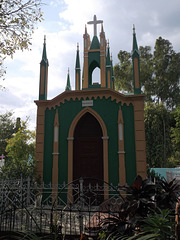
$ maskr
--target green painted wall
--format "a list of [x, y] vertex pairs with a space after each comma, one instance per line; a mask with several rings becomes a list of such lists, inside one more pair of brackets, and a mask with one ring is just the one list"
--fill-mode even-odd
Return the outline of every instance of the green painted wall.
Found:
[[132, 184], [133, 183], [136, 176], [136, 161], [135, 144], [135, 140], [134, 121], [134, 109], [132, 104], [131, 104], [128, 106], [127, 107], [125, 103], [122, 108], [124, 124], [124, 130], [125, 154], [125, 158], [126, 176], [127, 182], [128, 184]]
[[43, 181], [48, 184], [51, 182], [52, 182], [52, 171], [53, 155], [52, 157], [53, 149], [53, 142], [54, 126], [53, 128], [54, 123], [55, 111], [54, 109], [48, 110], [50, 109], [46, 109], [45, 116], [45, 129], [44, 150], [43, 175]]
[[64, 104], [60, 104], [60, 107], [58, 107], [59, 119], [60, 124], [59, 128], [60, 132], [60, 137], [59, 154], [60, 152], [59, 159], [59, 174], [58, 172], [59, 178], [59, 183], [63, 183], [65, 181], [67, 184], [68, 164], [68, 141], [67, 139], [70, 126], [73, 120], [76, 116], [82, 109], [81, 105], [82, 105], [81, 101], [76, 100], [76, 101], [70, 100], [72, 101], [65, 101], [65, 103]]
[[[117, 104], [115, 101], [111, 101], [111, 98], [107, 99], [103, 98], [103, 99], [96, 98], [98, 99], [93, 99], [93, 105], [92, 109], [96, 111], [100, 115], [104, 122], [106, 126], [109, 138], [108, 144], [109, 174], [109, 183], [117, 184], [119, 180], [119, 171], [118, 148], [118, 110], [121, 103]], [[72, 122], [75, 117], [80, 111], [84, 109], [82, 106], [82, 102], [77, 99], [74, 101], [71, 99], [70, 101], [66, 101], [58, 107], [59, 121], [59, 134], [60, 138], [59, 149], [59, 183], [67, 182], [68, 164], [68, 143], [67, 139], [70, 126]], [[122, 108], [124, 123], [125, 154], [126, 169], [127, 183], [131, 185], [136, 175], [135, 143], [134, 132], [134, 112], [132, 104], [129, 106], [123, 105]], [[45, 132], [45, 139], [44, 162], [44, 179], [45, 183], [50, 183], [52, 176], [52, 163], [53, 141], [53, 134], [54, 119], [56, 110], [52, 109], [50, 110], [46, 109]]]

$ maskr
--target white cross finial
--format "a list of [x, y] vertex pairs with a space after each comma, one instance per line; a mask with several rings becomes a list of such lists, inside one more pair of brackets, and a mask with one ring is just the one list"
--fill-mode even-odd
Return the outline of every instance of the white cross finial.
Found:
[[94, 26], [94, 36], [97, 36], [97, 24], [103, 23], [103, 21], [101, 20], [97, 20], [96, 15], [94, 15], [93, 21], [89, 21], [88, 24], [93, 24]]
[[5, 157], [3, 154], [2, 154], [0, 157], [2, 161]]

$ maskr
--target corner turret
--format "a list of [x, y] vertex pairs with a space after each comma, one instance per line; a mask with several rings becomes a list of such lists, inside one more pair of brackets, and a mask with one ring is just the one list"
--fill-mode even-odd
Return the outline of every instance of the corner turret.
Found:
[[48, 76], [48, 69], [49, 63], [47, 58], [46, 47], [46, 36], [44, 36], [44, 40], [43, 49], [42, 59], [40, 63], [40, 77], [39, 94], [39, 100], [47, 100], [47, 92]]
[[44, 36], [44, 41], [43, 50], [42, 59], [40, 63], [40, 75], [39, 92], [39, 100], [47, 100], [47, 91], [48, 75], [48, 69], [49, 63], [47, 58], [46, 49], [46, 36]]
[[112, 54], [111, 55], [111, 62], [112, 76], [112, 89], [115, 90], [114, 77], [113, 65]]
[[133, 76], [134, 90], [134, 94], [141, 94], [141, 88], [140, 73], [140, 69], [139, 52], [136, 38], [135, 27], [133, 24], [133, 48], [132, 53], [133, 69]]
[[75, 88], [76, 90], [80, 90], [81, 86], [80, 85], [80, 73], [81, 71], [80, 66], [79, 51], [79, 44], [77, 44], [77, 50], [76, 59], [75, 74], [75, 80], [76, 78], [75, 83]]
[[113, 69], [112, 71], [113, 68], [111, 60], [110, 53], [109, 40], [108, 42], [107, 50], [106, 63], [106, 83], [108, 88], [113, 88], [113, 80], [112, 82]]

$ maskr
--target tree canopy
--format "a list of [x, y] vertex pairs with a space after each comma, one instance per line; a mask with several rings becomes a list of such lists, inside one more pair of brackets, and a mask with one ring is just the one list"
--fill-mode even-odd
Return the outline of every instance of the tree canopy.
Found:
[[173, 125], [176, 129], [174, 122], [174, 118], [162, 104], [157, 105], [151, 102], [148, 102], [145, 106], [145, 112], [144, 116], [145, 120], [145, 126], [146, 144], [146, 148], [147, 162], [150, 167], [172, 167], [176, 166], [177, 162], [175, 158], [174, 159], [175, 149], [176, 143], [172, 144], [173, 140], [171, 136], [171, 129]]
[[[153, 54], [151, 51], [151, 47], [149, 46], [142, 47], [142, 46], [139, 47], [140, 55], [140, 66], [141, 80], [142, 90], [145, 94], [147, 101], [153, 101], [158, 103], [162, 102], [166, 106], [172, 109], [179, 105], [180, 105], [180, 67], [180, 53], [176, 53], [173, 49], [172, 45], [169, 41], [160, 37], [156, 40]], [[119, 51], [118, 57], [120, 62], [114, 66], [115, 86], [116, 90], [131, 92], [134, 90], [132, 88], [133, 84], [133, 73], [132, 67], [131, 54], [125, 51]]]
[[115, 65], [114, 67], [115, 85], [116, 90], [120, 90], [123, 91], [123, 90], [128, 92], [132, 92], [133, 90], [132, 73], [133, 70], [131, 60], [131, 54], [125, 51], [123, 51], [121, 50], [118, 55], [118, 60], [119, 58], [120, 63]]
[[21, 122], [20, 118], [15, 119], [13, 116], [13, 112], [7, 112], [4, 114], [0, 114], [0, 156], [1, 154], [5, 155], [5, 163], [0, 172], [1, 172], [0, 177], [2, 174], [4, 178], [19, 178], [20, 176], [25, 177], [30, 176], [34, 177], [36, 172], [35, 167], [35, 132], [28, 130], [28, 117], [25, 122]]
[[37, 22], [42, 20], [42, 14], [40, 6], [42, 5], [41, 0], [1, 0], [0, 3], [0, 66], [1, 68], [0, 75], [1, 78], [4, 73], [3, 66], [3, 61], [8, 55], [13, 56], [16, 50], [21, 50], [28, 49], [31, 44], [31, 36], [34, 31], [34, 27]]
[[7, 112], [3, 114], [0, 114], [0, 155], [3, 154], [5, 155], [5, 151], [7, 144], [7, 143], [6, 139], [10, 139], [15, 132], [17, 131], [18, 127], [16, 127], [16, 121], [13, 117], [13, 112]]
[[19, 128], [16, 133], [11, 136], [11, 138], [7, 139], [7, 145], [5, 150], [6, 152], [6, 158], [5, 163], [1, 170], [4, 177], [7, 178], [18, 178], [21, 176], [24, 178], [31, 176], [31, 177], [35, 176], [36, 171], [35, 168], [35, 155], [34, 157], [35, 151], [35, 132], [27, 129], [27, 122], [22, 122]]

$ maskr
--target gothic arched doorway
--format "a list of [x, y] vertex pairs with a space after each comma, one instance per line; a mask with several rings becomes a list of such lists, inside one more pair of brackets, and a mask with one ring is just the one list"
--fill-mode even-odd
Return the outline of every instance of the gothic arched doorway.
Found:
[[78, 179], [81, 177], [83, 178], [87, 178], [88, 177], [93, 178], [104, 179], [103, 172], [104, 174], [103, 167], [103, 143], [102, 136], [103, 136], [101, 127], [99, 123], [95, 117], [91, 114], [88, 112], [81, 117], [76, 126], [74, 132], [73, 156], [73, 180]]

